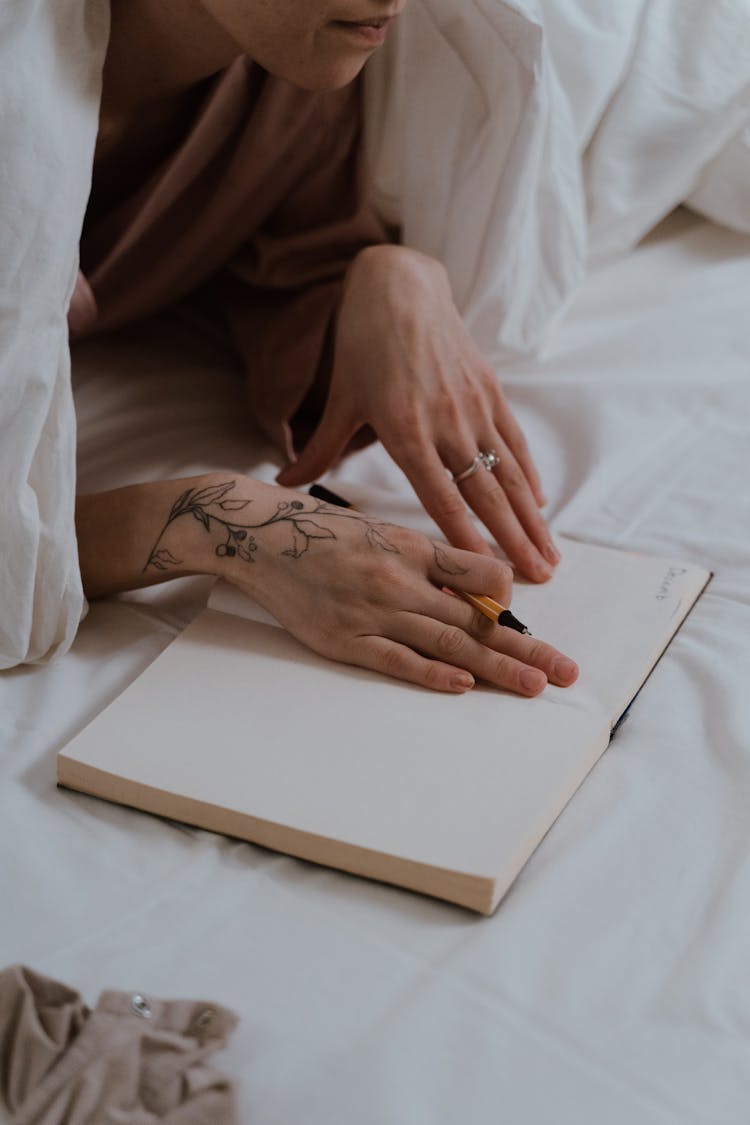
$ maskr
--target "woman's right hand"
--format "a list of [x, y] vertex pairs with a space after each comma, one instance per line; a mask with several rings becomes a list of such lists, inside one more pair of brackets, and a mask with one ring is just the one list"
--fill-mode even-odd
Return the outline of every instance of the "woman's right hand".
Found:
[[[418, 533], [351, 510], [335, 507], [303, 494], [276, 487], [264, 492], [262, 503], [235, 510], [225, 543], [227, 568], [224, 575], [269, 610], [286, 629], [313, 650], [334, 660], [368, 668], [438, 691], [464, 692], [478, 680], [526, 696], [537, 696], [549, 682], [566, 687], [574, 682], [579, 671], [573, 661], [542, 641], [495, 624], [445, 588], [488, 595], [507, 606], [511, 599], [512, 569], [498, 560], [435, 542]], [[241, 480], [218, 503], [243, 497]]]
[[538, 695], [548, 682], [567, 687], [578, 677], [575, 663], [548, 644], [493, 623], [445, 588], [488, 595], [507, 606], [511, 595], [511, 569], [496, 559], [435, 542], [418, 533], [351, 510], [334, 507], [300, 493], [233, 474], [213, 473], [191, 478], [141, 484], [78, 498], [76, 521], [82, 577], [87, 596], [93, 598], [197, 573], [223, 576], [269, 610], [286, 629], [313, 650], [333, 660], [361, 666], [439, 691], [464, 692], [478, 680], [527, 696]]

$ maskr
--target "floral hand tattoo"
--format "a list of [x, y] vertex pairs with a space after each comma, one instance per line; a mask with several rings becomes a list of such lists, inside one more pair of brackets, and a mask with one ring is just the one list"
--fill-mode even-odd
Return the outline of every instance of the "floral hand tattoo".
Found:
[[[309, 509], [302, 500], [278, 501], [274, 515], [254, 524], [231, 514], [245, 511], [254, 501], [230, 496], [237, 482], [233, 480], [201, 489], [188, 489], [177, 498], [143, 568], [166, 570], [182, 563], [161, 543], [167, 530], [178, 519], [191, 515], [210, 533], [221, 531], [222, 539], [214, 550], [218, 557], [239, 557], [251, 563], [258, 548], [257, 533], [276, 525], [283, 525], [289, 532], [288, 546], [281, 550], [282, 555], [297, 559], [308, 552], [313, 540], [337, 540], [337, 535], [328, 522], [332, 519], [354, 519], [365, 527], [365, 538], [371, 546], [395, 553], [401, 553], [383, 532], [389, 524], [316, 500], [311, 500]], [[320, 523], [320, 517], [326, 517], [326, 523]]]

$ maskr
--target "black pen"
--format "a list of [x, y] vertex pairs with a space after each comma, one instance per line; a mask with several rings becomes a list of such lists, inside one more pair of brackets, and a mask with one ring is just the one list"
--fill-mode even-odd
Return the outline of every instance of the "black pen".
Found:
[[[460, 590], [455, 590], [451, 588], [450, 592], [460, 597], [498, 625], [510, 628], [520, 633], [530, 635], [528, 628], [508, 609], [487, 595], [476, 595]], [[308, 489], [308, 493], [313, 497], [338, 507], [359, 511], [356, 506], [324, 486], [319, 484], [314, 484]]]

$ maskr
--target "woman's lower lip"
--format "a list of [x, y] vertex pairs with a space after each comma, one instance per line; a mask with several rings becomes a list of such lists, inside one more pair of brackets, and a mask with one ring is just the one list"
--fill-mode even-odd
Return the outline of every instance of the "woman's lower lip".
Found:
[[359, 23], [343, 21], [334, 21], [333, 26], [356, 38], [363, 44], [374, 47], [380, 46], [385, 40], [388, 28], [388, 22], [384, 21], [377, 24]]

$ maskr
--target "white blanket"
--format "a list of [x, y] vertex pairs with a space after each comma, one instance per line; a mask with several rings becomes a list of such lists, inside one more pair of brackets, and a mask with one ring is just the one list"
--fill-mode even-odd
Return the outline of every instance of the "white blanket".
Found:
[[100, 94], [100, 76], [108, 28], [108, 5], [102, 0], [7, 0], [0, 9], [0, 306], [0, 542], [2, 549], [0, 576], [0, 670], [24, 661], [33, 662], [67, 649], [74, 638], [84, 607], [78, 567], [73, 515], [75, 486], [75, 421], [71, 393], [66, 314], [77, 271], [77, 248], [90, 182]]
[[750, 0], [464, 0], [410, 0], [383, 53], [375, 58], [368, 71], [368, 155], [376, 202], [388, 219], [402, 227], [404, 241], [442, 260], [448, 268], [456, 299], [474, 335], [486, 353], [502, 361], [537, 349], [548, 334], [558, 312], [584, 276], [589, 260], [629, 249], [678, 204], [687, 200], [719, 222], [750, 232]]

